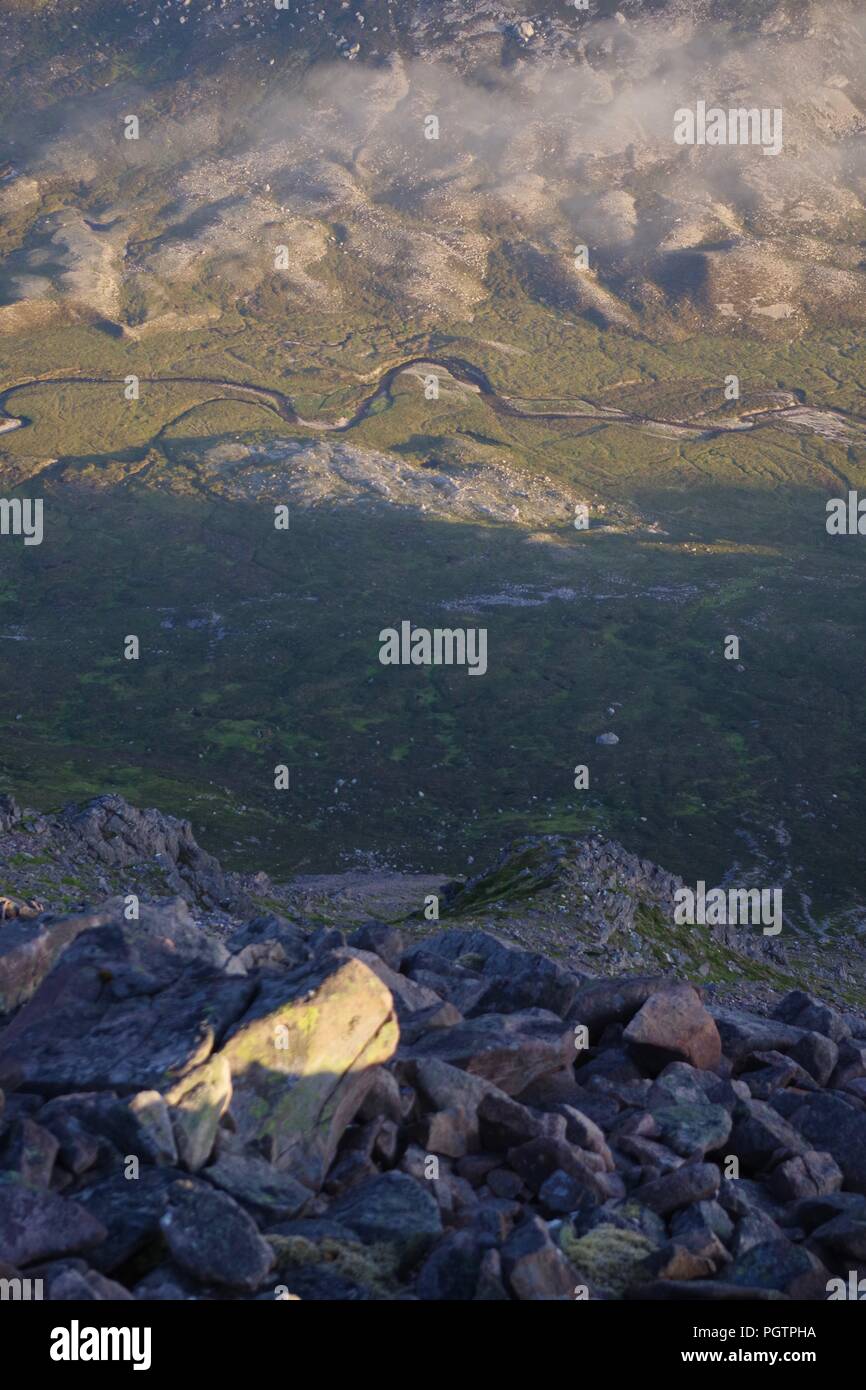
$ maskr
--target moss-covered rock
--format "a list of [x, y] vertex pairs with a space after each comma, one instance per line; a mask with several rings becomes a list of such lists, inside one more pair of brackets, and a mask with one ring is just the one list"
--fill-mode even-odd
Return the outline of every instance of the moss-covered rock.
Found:
[[653, 1113], [663, 1142], [683, 1157], [702, 1156], [721, 1147], [729, 1137], [731, 1130], [731, 1115], [723, 1106], [708, 1103], [684, 1103], [656, 1109]]
[[616, 1298], [622, 1297], [625, 1290], [633, 1282], [643, 1262], [658, 1247], [649, 1237], [637, 1231], [625, 1230], [613, 1225], [601, 1225], [579, 1238], [570, 1225], [566, 1224], [561, 1229], [559, 1239], [560, 1247], [579, 1273], [585, 1276], [590, 1285], [610, 1292]]
[[375, 1297], [388, 1298], [398, 1290], [398, 1256], [393, 1246], [383, 1243], [363, 1245], [327, 1236], [317, 1242], [300, 1235], [283, 1236], [272, 1235], [267, 1237], [268, 1244], [273, 1248], [278, 1274], [291, 1286], [292, 1272], [317, 1266], [369, 1292]]
[[280, 1170], [287, 1171], [313, 1189], [321, 1185], [346, 1126], [352, 1121], [372, 1081], [375, 1067], [388, 1060], [396, 1050], [399, 1034], [389, 990], [366, 965], [355, 959], [330, 958], [313, 977], [305, 980], [304, 994], [287, 997], [286, 985], [278, 980], [264, 989], [221, 1051], [231, 1069], [233, 1088], [231, 1113], [238, 1135], [245, 1143], [260, 1150]]
[[223, 1055], [216, 1055], [192, 1071], [166, 1093], [165, 1099], [170, 1109], [172, 1128], [180, 1159], [189, 1170], [195, 1172], [206, 1163], [211, 1154], [220, 1120], [230, 1101], [232, 1087], [229, 1063]]

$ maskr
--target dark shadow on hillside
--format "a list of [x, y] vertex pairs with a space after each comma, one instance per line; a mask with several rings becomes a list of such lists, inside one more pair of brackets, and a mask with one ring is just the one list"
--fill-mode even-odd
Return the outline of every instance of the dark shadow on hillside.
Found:
[[[863, 623], [862, 550], [853, 539], [827, 537], [823, 517], [829, 483], [774, 489], [632, 486], [629, 501], [662, 531], [563, 528], [529, 545], [525, 529], [440, 520], [396, 508], [292, 507], [289, 532], [274, 532], [272, 500], [256, 503], [174, 492], [189, 471], [167, 469], [160, 485], [47, 490], [54, 543], [4, 555], [28, 593], [26, 636], [0, 678], [9, 730], [0, 767], [8, 785], [38, 806], [109, 789], [187, 817], [235, 868], [254, 850], [257, 865], [278, 874], [303, 859], [314, 873], [364, 855], [447, 876], [522, 833], [600, 830], [690, 879], [720, 874], [733, 862], [791, 862], [814, 903], [845, 902], [858, 887], [859, 828], [866, 806], [854, 769], [866, 755], [858, 647], [846, 637]], [[481, 679], [458, 667], [391, 667], [381, 664], [379, 632], [407, 620], [424, 628], [486, 628], [490, 669]], [[122, 659], [124, 635], [141, 638], [143, 659], [137, 666]], [[739, 662], [725, 660], [721, 647], [730, 632], [743, 642]], [[572, 787], [577, 763], [593, 771], [587, 794]], [[273, 768], [290, 767], [290, 793], [273, 789]], [[37, 708], [18, 721], [21, 688], [33, 691]], [[785, 850], [772, 829], [782, 822], [792, 844]], [[620, 739], [614, 748], [596, 744], [609, 731]]]

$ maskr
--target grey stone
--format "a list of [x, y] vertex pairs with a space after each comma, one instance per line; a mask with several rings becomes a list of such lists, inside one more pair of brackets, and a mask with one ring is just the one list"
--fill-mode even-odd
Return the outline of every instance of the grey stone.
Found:
[[774, 1290], [797, 1300], [819, 1299], [825, 1297], [828, 1272], [817, 1258], [805, 1249], [786, 1240], [778, 1240], [756, 1245], [740, 1256], [725, 1271], [725, 1282], [746, 1287]]
[[696, 1202], [714, 1199], [719, 1191], [721, 1178], [719, 1169], [710, 1163], [683, 1164], [676, 1170], [638, 1188], [634, 1194], [634, 1199], [662, 1216]]
[[774, 1010], [774, 1017], [786, 1023], [806, 1031], [814, 1031], [838, 1043], [850, 1034], [850, 1029], [843, 1015], [829, 1004], [803, 991], [795, 990], [788, 993], [780, 1002]]
[[200, 1281], [243, 1290], [256, 1290], [272, 1269], [273, 1251], [260, 1235], [250, 1216], [228, 1195], [196, 1180], [188, 1179], [175, 1182], [168, 1190], [167, 1207], [160, 1220], [160, 1226], [169, 1249], [179, 1267]]
[[860, 1193], [866, 1193], [866, 1112], [836, 1094], [817, 1093], [803, 1098], [803, 1103], [792, 1118], [792, 1123], [808, 1142], [806, 1147], [830, 1153], [843, 1173], [846, 1187]]
[[262, 1159], [254, 1155], [232, 1154], [221, 1154], [216, 1161], [200, 1172], [202, 1177], [227, 1192], [246, 1207], [250, 1207], [264, 1218], [271, 1221], [296, 1217], [306, 1209], [312, 1200], [310, 1190], [287, 1174], [279, 1172]]
[[51, 1192], [28, 1187], [14, 1180], [0, 1181], [0, 1259], [19, 1266], [26, 1266], [38, 1261], [77, 1252], [98, 1244], [108, 1236], [105, 1227], [81, 1205]]
[[367, 1181], [338, 1199], [330, 1208], [329, 1215], [358, 1235], [365, 1244], [385, 1244], [395, 1249], [402, 1269], [409, 1268], [422, 1257], [442, 1233], [442, 1223], [438, 1205], [428, 1188], [435, 1184], [418, 1182], [404, 1173], [390, 1172]]
[[403, 936], [396, 927], [384, 923], [370, 922], [359, 927], [348, 937], [348, 945], [369, 952], [375, 952], [394, 971], [400, 970], [405, 947]]

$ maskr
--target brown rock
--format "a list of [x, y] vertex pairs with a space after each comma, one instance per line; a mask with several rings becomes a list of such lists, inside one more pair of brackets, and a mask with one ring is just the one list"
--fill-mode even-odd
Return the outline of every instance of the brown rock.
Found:
[[699, 1069], [712, 1070], [718, 1067], [721, 1059], [721, 1041], [717, 1027], [695, 990], [687, 984], [674, 984], [650, 996], [625, 1029], [623, 1038], [633, 1056], [644, 1069], [655, 1075], [672, 1061], [685, 1061]]
[[503, 1246], [501, 1254], [503, 1271], [514, 1296], [521, 1301], [543, 1301], [571, 1299], [578, 1281], [577, 1275], [563, 1254], [553, 1242], [545, 1225], [539, 1218], [533, 1217], [515, 1229]]
[[606, 1195], [597, 1173], [590, 1167], [581, 1151], [562, 1140], [553, 1140], [543, 1137], [509, 1150], [507, 1157], [509, 1166], [518, 1173], [531, 1191], [538, 1193], [548, 1178], [559, 1169], [577, 1180], [593, 1196], [602, 1198]]
[[56, 923], [39, 926], [21, 919], [4, 923], [0, 932], [0, 1015], [9, 1013], [28, 1000], [51, 970], [62, 951], [82, 932], [104, 925], [113, 919], [114, 914], [111, 909], [70, 917]]
[[449, 1063], [494, 1084], [511, 1096], [517, 1096], [536, 1079], [548, 1072], [559, 1071], [574, 1056], [572, 1031], [554, 1015], [542, 1009], [529, 1009], [517, 1013], [486, 1015], [424, 1037], [411, 1048], [410, 1056], [417, 1059], [432, 1057]]

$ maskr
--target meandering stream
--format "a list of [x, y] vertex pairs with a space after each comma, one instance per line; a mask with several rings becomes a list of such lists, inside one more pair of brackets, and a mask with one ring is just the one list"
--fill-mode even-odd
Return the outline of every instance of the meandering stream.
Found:
[[[361, 400], [351, 415], [332, 422], [301, 418], [291, 398], [276, 388], [225, 379], [186, 375], [140, 376], [142, 384], [189, 385], [215, 388], [217, 394], [188, 408], [162, 426], [159, 435], [191, 410], [214, 400], [234, 399], [262, 405], [288, 424], [323, 433], [346, 433], [363, 422], [382, 398], [390, 399], [394, 382], [403, 372], [421, 368], [445, 370], [453, 379], [476, 390], [496, 414], [522, 420], [596, 422], [710, 440], [725, 434], [749, 432], [795, 416], [806, 409], [804, 392], [788, 391], [789, 402], [746, 413], [728, 423], [665, 419], [614, 407], [602, 407], [580, 399], [574, 409], [526, 410], [514, 398], [499, 392], [482, 369], [460, 357], [425, 355], [404, 360], [384, 371], [373, 390]], [[122, 378], [65, 373], [18, 380], [0, 388], [0, 434], [32, 425], [29, 417], [12, 415], [5, 408], [12, 395], [29, 389], [54, 385], [124, 385]], [[837, 421], [841, 429], [847, 424], [866, 427], [865, 418], [836, 408], [811, 407], [826, 418]]]

